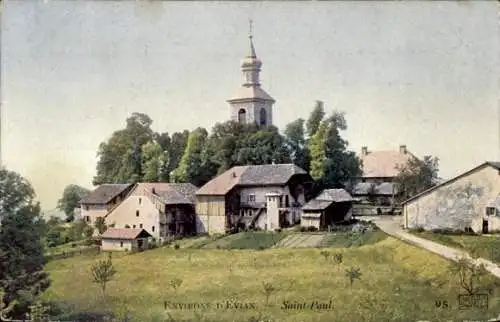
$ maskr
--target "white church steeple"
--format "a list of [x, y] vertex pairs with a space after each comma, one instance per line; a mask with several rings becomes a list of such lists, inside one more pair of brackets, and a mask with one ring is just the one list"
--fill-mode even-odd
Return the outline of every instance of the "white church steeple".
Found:
[[250, 53], [241, 61], [241, 68], [243, 76], [243, 83], [235, 95], [227, 101], [230, 105], [231, 113], [231, 120], [243, 123], [250, 123], [254, 122], [264, 126], [272, 125], [272, 108], [275, 100], [261, 88], [259, 76], [261, 69], [262, 63], [257, 57], [253, 41], [252, 28], [252, 22], [250, 19], [250, 32], [249, 36], [250, 44]]

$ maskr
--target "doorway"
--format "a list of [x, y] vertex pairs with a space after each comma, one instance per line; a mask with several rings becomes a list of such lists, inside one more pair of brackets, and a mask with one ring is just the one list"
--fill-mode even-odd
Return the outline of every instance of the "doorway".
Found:
[[484, 234], [488, 234], [488, 220], [483, 219], [482, 229], [482, 233]]
[[142, 239], [138, 239], [137, 242], [137, 246], [139, 251], [142, 251], [143, 249], [143, 241]]

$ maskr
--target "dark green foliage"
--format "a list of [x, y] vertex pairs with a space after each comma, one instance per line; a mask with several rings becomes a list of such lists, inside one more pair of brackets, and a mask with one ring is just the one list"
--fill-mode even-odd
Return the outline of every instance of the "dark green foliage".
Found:
[[28, 307], [35, 299], [39, 294], [49, 287], [50, 283], [49, 277], [43, 270], [45, 262], [42, 246], [40, 240], [40, 236], [37, 231], [35, 220], [39, 213], [39, 208], [36, 204], [32, 206], [27, 206], [11, 214], [5, 215], [1, 223], [0, 236], [0, 287], [6, 292], [4, 300], [7, 306], [11, 301], [16, 300], [20, 303], [13, 310], [12, 316], [18, 316], [22, 313], [27, 311]]
[[64, 211], [67, 217], [67, 221], [70, 222], [74, 220], [74, 212], [75, 208], [80, 208], [80, 201], [87, 196], [91, 192], [87, 189], [77, 185], [72, 184], [65, 187], [62, 197], [58, 201], [58, 206], [57, 206], [59, 210]]
[[99, 234], [101, 234], [105, 232], [107, 228], [105, 221], [103, 217], [97, 217], [95, 221], [95, 227], [97, 230]]
[[396, 182], [400, 188], [401, 193], [397, 196], [399, 201], [403, 201], [415, 195], [436, 185], [439, 179], [438, 176], [438, 169], [439, 159], [431, 156], [424, 156], [423, 160], [419, 160], [411, 158], [406, 165], [399, 167], [399, 173], [396, 178]]

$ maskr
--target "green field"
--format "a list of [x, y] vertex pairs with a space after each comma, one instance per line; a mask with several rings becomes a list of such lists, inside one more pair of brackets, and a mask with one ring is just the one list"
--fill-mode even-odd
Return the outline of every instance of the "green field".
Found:
[[[374, 243], [359, 247], [320, 249], [292, 249], [240, 250], [203, 249], [163, 247], [136, 254], [113, 254], [113, 260], [118, 273], [108, 286], [107, 299], [103, 300], [99, 287], [91, 281], [90, 267], [99, 258], [104, 258], [105, 254], [82, 256], [48, 262], [47, 269], [53, 280], [52, 286], [43, 294], [43, 299], [59, 303], [75, 313], [113, 311], [117, 316], [130, 311], [134, 321], [373, 321], [412, 321], [423, 320], [436, 321], [492, 318], [500, 313], [500, 303], [494, 295], [490, 295], [489, 309], [458, 310], [457, 297], [460, 291], [456, 278], [450, 276], [447, 261], [435, 255], [387, 236]], [[362, 275], [351, 287], [344, 271], [350, 267], [359, 267]], [[341, 252], [344, 258], [342, 266], [338, 266], [331, 260], [319, 253], [326, 250], [332, 253]], [[175, 303], [205, 305], [202, 309], [173, 309]], [[272, 292], [267, 306], [262, 283], [267, 283], [277, 290]], [[174, 279], [182, 279], [182, 285], [175, 291], [169, 284]], [[311, 302], [325, 303], [324, 309], [311, 309]], [[283, 301], [296, 305], [294, 309], [284, 309]], [[240, 303], [237, 309], [233, 303], [228, 309], [227, 301]], [[308, 307], [302, 308], [295, 304], [306, 302]], [[443, 308], [443, 302], [447, 301], [448, 307]], [[189, 242], [196, 243], [198, 238], [194, 238]], [[331, 301], [332, 305], [328, 309], [326, 304]], [[165, 311], [165, 301], [170, 303]], [[70, 319], [61, 315], [60, 319]], [[217, 303], [223, 307], [217, 309]]]
[[431, 232], [413, 232], [416, 236], [428, 239], [454, 248], [463, 250], [473, 256], [485, 258], [497, 263], [500, 263], [500, 237], [496, 236], [486, 235], [474, 236], [476, 235], [455, 235], [439, 234]]

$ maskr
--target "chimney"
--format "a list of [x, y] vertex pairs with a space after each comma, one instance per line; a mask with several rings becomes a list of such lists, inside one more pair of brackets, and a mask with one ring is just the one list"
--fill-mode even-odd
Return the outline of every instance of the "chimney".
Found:
[[367, 147], [365, 146], [363, 146], [361, 151], [361, 155], [364, 156], [366, 156], [368, 153]]
[[406, 145], [400, 145], [399, 152], [400, 150], [400, 154], [406, 154], [407, 152]]
[[152, 194], [155, 194], [155, 188], [153, 186], [152, 190]]
[[236, 173], [234, 172], [232, 172], [232, 177], [235, 178], [236, 178]]

